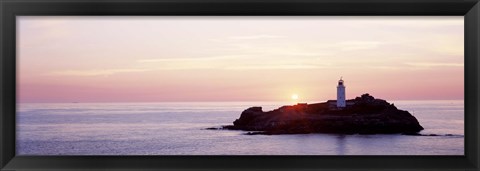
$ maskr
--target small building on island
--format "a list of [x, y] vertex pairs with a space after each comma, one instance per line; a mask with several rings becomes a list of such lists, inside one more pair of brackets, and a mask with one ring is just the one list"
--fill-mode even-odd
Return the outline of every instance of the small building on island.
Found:
[[346, 97], [346, 92], [343, 78], [341, 77], [339, 81], [338, 80], [337, 91], [337, 99], [335, 100], [328, 100], [329, 108], [334, 109], [334, 108], [339, 109], [345, 108], [345, 107], [349, 106], [354, 105], [354, 102], [349, 100], [347, 102]]
[[346, 100], [345, 93], [346, 95], [345, 90], [344, 82], [342, 78], [342, 76], [338, 82], [337, 89], [337, 98], [336, 105], [338, 108], [342, 108], [346, 107]]

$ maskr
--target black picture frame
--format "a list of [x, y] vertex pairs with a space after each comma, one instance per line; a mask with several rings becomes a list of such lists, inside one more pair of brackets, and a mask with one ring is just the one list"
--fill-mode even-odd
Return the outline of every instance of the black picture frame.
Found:
[[[0, 110], [0, 170], [7, 170], [148, 170], [459, 170], [468, 171], [479, 170], [479, 134], [480, 130], [479, 113], [479, 75], [480, 7], [479, 0], [104, 0], [0, 0], [0, 37], [1, 41], [0, 48]], [[267, 15], [286, 16], [326, 15], [343, 16], [349, 15], [362, 16], [373, 16], [377, 15], [394, 16], [464, 16], [465, 26], [465, 122], [465, 156], [459, 156], [15, 156], [16, 60], [16, 16], [45, 16], [107, 16], [111, 15], [130, 16], [168, 15], [183, 16], [197, 15], [208, 16], [227, 16], [231, 15], [246, 16], [263, 16]]]

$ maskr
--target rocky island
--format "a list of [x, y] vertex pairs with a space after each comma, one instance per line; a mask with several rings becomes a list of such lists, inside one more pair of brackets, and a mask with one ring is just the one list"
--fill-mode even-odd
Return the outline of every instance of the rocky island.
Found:
[[261, 107], [251, 107], [243, 111], [238, 119], [234, 120], [233, 125], [222, 126], [223, 129], [251, 131], [247, 134], [295, 134], [318, 133], [362, 134], [393, 134], [397, 133], [408, 134], [416, 134], [423, 129], [416, 118], [407, 111], [398, 109], [395, 105], [381, 99], [377, 99], [368, 94], [364, 94], [359, 97], [345, 101], [344, 107], [340, 108], [336, 106], [337, 100], [330, 100], [326, 102], [311, 104], [301, 103], [290, 106], [284, 106], [274, 110], [264, 112]]

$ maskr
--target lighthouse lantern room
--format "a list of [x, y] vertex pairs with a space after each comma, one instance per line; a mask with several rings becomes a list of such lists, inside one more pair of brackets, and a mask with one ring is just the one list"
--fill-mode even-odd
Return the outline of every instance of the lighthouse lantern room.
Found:
[[337, 106], [338, 108], [342, 108], [346, 107], [346, 103], [345, 90], [344, 82], [342, 78], [342, 76], [338, 82], [337, 91]]

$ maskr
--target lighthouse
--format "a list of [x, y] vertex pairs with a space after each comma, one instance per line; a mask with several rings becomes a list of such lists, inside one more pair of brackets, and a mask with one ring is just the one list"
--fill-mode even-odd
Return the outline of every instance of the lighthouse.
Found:
[[338, 108], [342, 108], [346, 107], [346, 102], [345, 89], [344, 82], [341, 77], [339, 81], [338, 80], [337, 93], [337, 106]]

